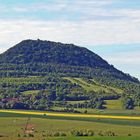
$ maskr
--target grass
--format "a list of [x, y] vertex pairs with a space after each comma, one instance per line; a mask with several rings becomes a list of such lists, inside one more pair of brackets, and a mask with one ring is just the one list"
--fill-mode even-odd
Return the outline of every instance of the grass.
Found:
[[81, 100], [79, 101], [67, 101], [68, 104], [72, 104], [72, 105], [80, 103], [84, 103], [85, 101], [86, 100]]
[[107, 109], [120, 110], [122, 109], [122, 104], [121, 100], [105, 100], [106, 104], [105, 106]]
[[[115, 137], [98, 137], [95, 136], [91, 137], [60, 137], [46, 138], [47, 139], [43, 138], [43, 140], [138, 140], [140, 139], [140, 137], [133, 136], [129, 137], [131, 136], [127, 137], [129, 136], [125, 137], [124, 136], [122, 137], [119, 136]], [[17, 139], [14, 137], [12, 138], [3, 138], [1, 139], [0, 137], [0, 140], [42, 140], [41, 138], [17, 138]]]
[[26, 95], [35, 95], [40, 91], [38, 90], [27, 90], [29, 91], [24, 91], [23, 94]]
[[[74, 117], [68, 116], [70, 117], [60, 116], [56, 116], [42, 115], [45, 113], [38, 115], [26, 113], [26, 114], [11, 113], [7, 113], [1, 112], [0, 115], [0, 135], [9, 136], [6, 138], [2, 137], [2, 140], [18, 140], [17, 135], [18, 133], [22, 134], [23, 132], [23, 128], [24, 128], [28, 118], [30, 117], [30, 119], [29, 123], [33, 125], [35, 129], [36, 132], [34, 134], [34, 139], [39, 140], [43, 140], [41, 139], [48, 140], [89, 140], [93, 139], [98, 140], [123, 140], [138, 140], [140, 137], [140, 120], [134, 120], [114, 119], [108, 119], [90, 118]], [[89, 129], [94, 131], [95, 135], [94, 137], [71, 137], [70, 132], [72, 130], [85, 130]], [[67, 137], [54, 137], [50, 138], [46, 137], [45, 138], [41, 135], [50, 132], [63, 132], [67, 134]], [[115, 133], [118, 137], [99, 137], [98, 135], [101, 130], [104, 134], [106, 131], [110, 131], [115, 132]], [[125, 137], [129, 135], [129, 134], [133, 135], [130, 137]], [[34, 113], [34, 111], [30, 111], [33, 113]], [[36, 112], [39, 113], [43, 113], [41, 112]], [[63, 114], [61, 113], [56, 113], [59, 114]], [[123, 136], [124, 137], [119, 137], [121, 136]]]
[[54, 137], [42, 138], [38, 137], [30, 138], [20, 138], [12, 137], [8, 138], [10, 137], [3, 138], [5, 137], [1, 138], [0, 139], [1, 140], [139, 140], [140, 138], [139, 136], [133, 136], [129, 137], [131, 136], [127, 136], [123, 137], [125, 136], [121, 137], [120, 136], [118, 137], [119, 136], [113, 137], [103, 137], [105, 136], [101, 137], [94, 136], [92, 137]]
[[49, 138], [46, 140], [139, 140], [140, 138], [140, 137], [68, 137], [64, 138]]
[[107, 93], [112, 93], [112, 91], [117, 92], [115, 93], [122, 94], [123, 92], [123, 90], [116, 88], [115, 88], [108, 86], [102, 85], [94, 81], [93, 80], [92, 78], [91, 81], [93, 82], [89, 83], [83, 79], [81, 78], [77, 78], [67, 77], [63, 78], [66, 79], [72, 82], [73, 83], [75, 83], [81, 86], [87, 91], [93, 91], [98, 92], [103, 91]]
[[50, 119], [54, 120], [52, 119], [66, 120], [71, 121], [69, 120], [74, 121], [85, 121], [89, 122], [104, 123], [109, 124], [120, 125], [135, 126], [140, 126], [140, 121], [135, 120], [131, 120], [130, 122], [130, 120], [110, 119], [106, 119], [90, 118], [74, 117], [68, 117], [52, 116], [36, 115], [27, 114], [23, 114], [9, 113], [0, 113], [0, 117], [3, 118], [1, 117], [6, 117], [8, 118], [9, 116], [14, 118], [15, 117], [20, 117], [20, 118], [24, 117], [28, 118], [27, 117], [37, 118]]
[[[105, 109], [116, 110], [122, 110], [123, 108], [122, 107], [122, 103], [121, 99], [116, 99], [118, 100], [105, 100], [106, 104], [104, 106], [107, 108]], [[67, 103], [72, 104], [80, 103], [84, 103], [86, 101], [67, 101]]]
[[[64, 113], [44, 112], [46, 113], [42, 112], [28, 111], [14, 111], [14, 114], [12, 111], [8, 111], [2, 112], [1, 110], [0, 115], [0, 117], [30, 117], [36, 118], [51, 119], [67, 120], [76, 121], [81, 121], [94, 122], [110, 124], [121, 125], [140, 126], [140, 116], [139, 117], [138, 116], [139, 120], [136, 120], [134, 119], [130, 116], [114, 116], [98, 115], [92, 115], [88, 116], [83, 114], [72, 114]], [[129, 117], [129, 119], [126, 118]], [[44, 115], [45, 114], [47, 115]], [[112, 118], [113, 117], [115, 118]]]
[[[36, 136], [32, 139], [41, 140], [96, 140], [136, 140], [140, 139], [140, 119], [136, 120], [132, 119], [132, 115], [133, 117], [135, 116], [140, 118], [140, 108], [136, 108], [135, 110], [123, 110], [121, 107], [121, 101], [119, 100], [106, 100], [106, 105], [107, 109], [104, 110], [88, 109], [76, 109], [83, 113], [86, 110], [87, 110], [88, 114], [74, 114], [49, 112], [45, 113], [46, 115], [42, 112], [36, 111], [38, 112], [32, 111], [20, 111], [21, 113], [17, 111], [15, 113], [7, 112], [0, 112], [0, 135], [8, 136], [0, 138], [0, 140], [22, 140], [22, 138], [18, 138], [17, 135], [19, 133], [23, 133], [23, 128], [24, 128], [27, 121], [27, 118], [30, 117], [31, 118], [29, 123], [34, 125], [35, 131], [37, 131], [33, 134]], [[117, 93], [121, 94], [123, 91], [119, 89], [110, 87], [108, 86], [101, 85], [92, 80], [94, 82], [88, 83], [83, 79], [81, 78], [70, 78], [68, 77], [64, 79], [70, 80], [73, 83], [77, 83], [82, 86], [82, 87], [88, 91], [92, 90], [97, 92], [102, 90], [108, 93], [110, 93], [113, 91], [117, 92]], [[87, 129], [91, 129], [95, 132], [95, 136], [93, 137], [71, 137], [70, 132], [70, 131], [74, 129], [83, 130]], [[41, 79], [41, 77], [35, 78], [30, 77], [25, 79], [20, 78], [10, 79], [3, 79], [3, 81], [5, 80], [9, 80], [9, 83], [15, 82], [17, 85], [18, 83], [39, 82]], [[67, 133], [67, 137], [58, 137], [48, 138], [42, 136], [42, 134], [49, 132], [63, 132]], [[98, 134], [100, 131], [104, 132], [108, 131], [112, 131], [116, 133], [119, 137], [99, 137]], [[35, 94], [39, 91], [37, 90], [32, 90], [30, 91], [26, 91], [22, 93], [27, 94]], [[128, 134], [132, 134], [132, 136], [128, 138]], [[100, 114], [100, 118], [99, 116], [95, 116], [95, 114]], [[75, 104], [75, 100], [74, 102], [70, 102], [71, 104]], [[82, 102], [84, 101], [80, 101], [78, 102]], [[27, 139], [29, 138], [25, 138], [23, 139]]]
[[131, 120], [140, 120], [140, 116], [123, 116], [111, 115], [95, 114], [82, 114], [66, 113], [62, 113], [48, 112], [44, 112], [32, 111], [28, 111], [24, 110], [26, 111], [22, 110], [24, 111], [20, 110], [22, 111], [18, 110], [0, 110], [0, 113], [9, 113], [22, 114], [37, 115], [44, 115], [44, 114], [48, 116], [64, 117], [68, 117], [81, 118], [90, 118], [105, 119], [116, 119]]
[[[103, 132], [108, 131], [112, 131], [116, 133], [117, 135], [122, 136], [128, 136], [126, 135], [131, 134], [134, 136], [139, 136], [139, 131], [140, 127], [136, 126], [119, 125], [102, 123], [94, 122], [81, 121], [71, 120], [61, 120], [57, 118], [58, 119], [51, 119], [39, 118], [35, 118], [31, 117], [30, 124], [33, 124], [35, 128], [35, 130], [39, 133], [36, 133], [36, 136], [40, 136], [42, 133], [43, 132], [48, 132], [46, 131], [53, 132], [62, 132], [67, 133], [68, 136], [70, 136], [69, 132], [74, 129], [82, 130], [89, 129], [93, 130], [94, 131], [96, 136], [98, 136], [98, 134], [101, 130]], [[19, 133], [22, 133], [22, 128], [24, 128], [27, 120], [27, 117], [8, 117], [6, 118], [1, 118], [0, 125], [0, 130], [1, 134], [4, 134], [10, 136], [16, 136], [18, 132]]]
[[[124, 91], [118, 88], [114, 88], [110, 86], [103, 85], [96, 82], [92, 79], [91, 80], [90, 79], [91, 83], [89, 83], [84, 79], [80, 78], [64, 77], [64, 79], [66, 79], [72, 82], [72, 83], [76, 83], [81, 86], [86, 90], [89, 91], [93, 91], [98, 92], [103, 91], [107, 93], [112, 93], [113, 91], [119, 94], [120, 94]], [[0, 81], [2, 83], [12, 84], [15, 83], [13, 84], [17, 85], [21, 84], [19, 85], [30, 83], [40, 83], [44, 82], [44, 77], [36, 76], [32, 76], [30, 77], [20, 77], [20, 78], [15, 77], [9, 78], [11, 77], [5, 78], [1, 78]]]
[[[84, 113], [86, 109], [88, 115], [89, 114], [99, 114], [112, 115], [116, 115], [121, 116], [119, 115], [130, 116], [139, 116], [140, 114], [140, 107], [138, 107], [132, 110], [120, 109], [105, 109], [101, 110], [97, 109], [85, 108], [77, 108], [74, 110], [80, 111], [78, 112]], [[63, 107], [53, 107], [52, 109], [56, 110], [57, 111], [66, 109]], [[71, 102], [75, 102], [77, 101], [69, 101]], [[82, 102], [83, 101], [79, 101], [77, 102]]]

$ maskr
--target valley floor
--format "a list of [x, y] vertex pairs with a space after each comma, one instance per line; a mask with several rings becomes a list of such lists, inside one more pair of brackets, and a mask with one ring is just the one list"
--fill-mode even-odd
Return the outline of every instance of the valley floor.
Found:
[[[96, 137], [59, 137], [51, 138], [43, 139], [43, 140], [138, 140], [140, 139], [140, 137], [133, 136], [129, 137], [130, 136], [124, 137], [119, 137], [121, 136], [117, 137], [119, 136], [115, 137], [98, 137], [94, 136]], [[0, 138], [0, 140], [42, 140], [38, 138], [17, 138], [19, 139], [13, 138]]]
[[[105, 115], [97, 115], [79, 114], [57, 113], [33, 111], [9, 110], [0, 110], [0, 135], [2, 140], [27, 140], [25, 139], [31, 140], [29, 139], [38, 140], [93, 140], [91, 139], [98, 140], [136, 140], [140, 139], [140, 116], [127, 116]], [[84, 131], [91, 130], [94, 132], [94, 136], [90, 136], [86, 137], [85, 136], [79, 137], [75, 137], [71, 135], [72, 130]], [[29, 131], [31, 127], [32, 128], [33, 128], [32, 136], [30, 137], [24, 137], [25, 129], [26, 126], [29, 126]], [[64, 134], [67, 136], [63, 137], [59, 134]], [[53, 136], [48, 136], [48, 134], [53, 134]], [[112, 134], [116, 136], [111, 136]], [[108, 136], [110, 137], [105, 137]]]
[[56, 113], [44, 112], [40, 112], [36, 111], [38, 112], [32, 111], [25, 111], [9, 110], [0, 110], [1, 113], [12, 113], [21, 114], [36, 115], [44, 115], [49, 116], [64, 117], [76, 117], [87, 118], [91, 118], [106, 119], [118, 119], [133, 120], [140, 120], [140, 116], [123, 116], [107, 115], [103, 115], [99, 114], [101, 115], [91, 114], [80, 114], [64, 113]]

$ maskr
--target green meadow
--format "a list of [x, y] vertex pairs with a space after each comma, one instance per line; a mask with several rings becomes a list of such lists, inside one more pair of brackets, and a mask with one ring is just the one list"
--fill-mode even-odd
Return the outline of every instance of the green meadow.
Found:
[[[0, 113], [0, 139], [5, 140], [20, 140], [25, 139], [46, 140], [99, 140], [129, 140], [138, 140], [140, 137], [140, 121], [133, 120], [103, 119], [88, 118], [60, 117], [56, 117], [40, 115], [28, 115], [24, 114], [4, 113]], [[94, 132], [94, 136], [74, 136], [70, 133], [74, 130], [82, 131], [84, 132], [88, 130], [92, 130]], [[33, 137], [25, 137], [24, 134], [24, 130], [27, 123], [27, 120], [29, 125], [30, 125], [34, 128]], [[110, 135], [114, 134], [114, 136]], [[62, 135], [65, 134], [65, 136]], [[107, 137], [110, 136], [112, 137]]]

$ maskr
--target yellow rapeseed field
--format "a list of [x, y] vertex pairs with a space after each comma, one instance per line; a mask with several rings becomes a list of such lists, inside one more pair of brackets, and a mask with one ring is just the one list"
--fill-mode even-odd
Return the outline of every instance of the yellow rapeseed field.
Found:
[[11, 110], [0, 110], [1, 113], [12, 113], [21, 114], [36, 115], [44, 115], [44, 114], [48, 116], [64, 117], [74, 117], [89, 118], [95, 118], [110, 119], [120, 119], [135, 120], [140, 120], [140, 116], [120, 116], [104, 115], [99, 115], [89, 114], [91, 115], [85, 114], [74, 114], [62, 113], [58, 113], [42, 112], [37, 112], [27, 111]]

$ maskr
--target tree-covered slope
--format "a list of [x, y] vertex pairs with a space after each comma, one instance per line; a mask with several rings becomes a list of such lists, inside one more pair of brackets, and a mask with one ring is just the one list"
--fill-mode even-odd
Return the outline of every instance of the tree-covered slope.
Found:
[[72, 44], [65, 44], [48, 41], [36, 40], [24, 40], [18, 44], [8, 50], [4, 53], [0, 55], [0, 69], [1, 71], [0, 76], [4, 75], [5, 76], [6, 75], [5, 70], [8, 70], [9, 74], [9, 75], [13, 76], [20, 75], [45, 75], [48, 73], [57, 73], [63, 76], [85, 77], [93, 77], [91, 78], [98, 77], [107, 77], [117, 79], [134, 82], [139, 82], [136, 78], [132, 77], [131, 76], [120, 71], [115, 68], [106, 61], [96, 54], [89, 50], [85, 48], [76, 46]]
[[140, 85], [139, 81], [135, 78], [118, 70], [113, 66], [96, 54], [89, 50], [85, 48], [76, 46], [72, 44], [65, 44], [48, 41], [34, 40], [24, 40], [0, 55], [0, 108], [5, 109], [25, 109], [48, 110], [59, 111], [74, 112], [79, 110], [77, 109], [91, 109], [95, 108], [100, 109], [104, 109], [106, 104], [106, 100], [116, 100], [121, 99], [122, 105], [127, 109], [134, 109], [134, 107], [140, 106], [140, 101], [139, 97], [140, 91]]
[[85, 48], [79, 47], [72, 44], [65, 44], [47, 41], [35, 40], [25, 40], [18, 44], [13, 47], [0, 56], [1, 62], [4, 63], [22, 64], [33, 63], [56, 63], [70, 65], [75, 66], [79, 66], [98, 67], [102, 67], [109, 68], [110, 66], [107, 62], [100, 57], [94, 53]]

